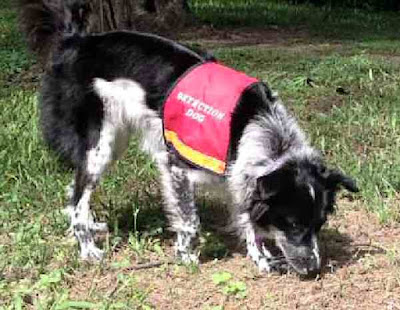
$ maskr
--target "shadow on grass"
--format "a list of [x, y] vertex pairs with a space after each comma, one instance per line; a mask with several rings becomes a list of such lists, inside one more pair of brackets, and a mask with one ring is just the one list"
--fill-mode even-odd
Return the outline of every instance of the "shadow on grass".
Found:
[[200, 261], [205, 262], [217, 259], [230, 259], [234, 253], [239, 253], [246, 255], [244, 244], [237, 236], [230, 224], [230, 214], [226, 204], [211, 200], [204, 199], [200, 204], [199, 208], [200, 216], [202, 223], [202, 237], [200, 249], [201, 249], [201, 254]]
[[[129, 200], [133, 201], [120, 204], [118, 208], [114, 206], [112, 200], [103, 205], [103, 209], [107, 210], [109, 220], [108, 221], [109, 228], [113, 235], [120, 237], [120, 245], [126, 244], [131, 233], [137, 232], [140, 237], [151, 238], [157, 238], [163, 244], [172, 245], [176, 235], [168, 229], [169, 225], [167, 217], [162, 207], [162, 198], [160, 194], [153, 196], [149, 193], [148, 195], [144, 194], [141, 198], [136, 197]], [[212, 260], [216, 258], [220, 259], [232, 256], [236, 252], [243, 252], [243, 248], [233, 232], [227, 229], [229, 215], [227, 210], [223, 204], [219, 204], [200, 197], [197, 202], [197, 205], [201, 220], [201, 233], [199, 246], [201, 253], [200, 259], [202, 262]], [[149, 206], [137, 209], [137, 205]]]
[[120, 235], [124, 240], [130, 233], [134, 233], [136, 232], [142, 235], [151, 236], [156, 236], [163, 239], [172, 237], [171, 236], [167, 229], [167, 220], [165, 215], [161, 206], [161, 197], [156, 197], [151, 200], [160, 200], [160, 206], [154, 206], [154, 201], [150, 207], [137, 209], [136, 204], [146, 205], [147, 200], [139, 200], [132, 204], [131, 203], [127, 203], [119, 207], [117, 210], [109, 206], [109, 211], [110, 217], [109, 224], [111, 231]]

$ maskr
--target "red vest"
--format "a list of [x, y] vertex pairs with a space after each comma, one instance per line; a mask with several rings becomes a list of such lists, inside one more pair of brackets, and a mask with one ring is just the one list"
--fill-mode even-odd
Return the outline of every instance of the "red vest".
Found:
[[258, 82], [258, 80], [220, 64], [212, 62], [206, 62], [189, 69], [178, 81], [169, 93], [164, 105], [163, 117], [164, 127], [164, 137], [167, 145], [174, 150], [187, 161], [197, 166], [219, 174], [224, 174], [230, 141], [230, 129], [232, 113], [237, 105], [244, 90], [252, 84]]

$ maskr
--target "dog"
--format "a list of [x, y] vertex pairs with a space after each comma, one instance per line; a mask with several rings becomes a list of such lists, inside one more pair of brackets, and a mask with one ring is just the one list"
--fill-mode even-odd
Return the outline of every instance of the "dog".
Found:
[[80, 246], [80, 256], [84, 259], [102, 259], [104, 252], [95, 245], [95, 232], [108, 229], [106, 223], [97, 223], [90, 209], [90, 198], [106, 168], [123, 153], [132, 134], [140, 135], [141, 149], [151, 156], [160, 171], [164, 205], [171, 229], [176, 233], [175, 249], [177, 257], [184, 262], [198, 262], [199, 256], [196, 249], [200, 226], [200, 222], [195, 203], [195, 188], [201, 184], [221, 184], [232, 200], [230, 208], [234, 226], [240, 238], [245, 241], [248, 255], [262, 271], [268, 272], [289, 268], [302, 275], [311, 275], [320, 271], [321, 265], [317, 236], [328, 215], [334, 211], [335, 195], [342, 187], [352, 192], [358, 191], [355, 181], [338, 170], [328, 168], [319, 152], [310, 145], [295, 119], [285, 108], [278, 97], [264, 83], [246, 90], [232, 113], [229, 150], [225, 173], [219, 176], [189, 163], [167, 147], [163, 134], [163, 104], [169, 90], [189, 68], [206, 61], [216, 61], [209, 53], [198, 52], [163, 37], [137, 32], [120, 31], [101, 34], [86, 34], [85, 29], [90, 10], [84, 0], [69, 0], [60, 3], [55, 0], [24, 0], [21, 7], [22, 25], [32, 50], [36, 50], [47, 62], [40, 93], [40, 121], [44, 140], [61, 157], [73, 165], [76, 174], [70, 186], [68, 210], [72, 230]]

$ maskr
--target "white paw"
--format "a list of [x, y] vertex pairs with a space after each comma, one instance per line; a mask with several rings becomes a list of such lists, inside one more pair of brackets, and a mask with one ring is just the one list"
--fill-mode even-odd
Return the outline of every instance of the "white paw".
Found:
[[201, 253], [194, 253], [191, 251], [187, 249], [182, 249], [176, 248], [176, 250], [175, 252], [178, 259], [185, 264], [198, 264], [199, 262], [199, 254]]
[[257, 262], [256, 263], [260, 272], [263, 272], [270, 273], [272, 270], [270, 263], [268, 262], [266, 258], [262, 258]]
[[185, 264], [199, 264], [199, 259], [198, 255], [194, 254], [190, 254], [184, 253], [186, 254], [182, 254], [178, 255], [179, 260]]
[[104, 257], [105, 252], [97, 247], [93, 244], [89, 244], [87, 245], [82, 245], [81, 251], [80, 254], [80, 258], [83, 260], [92, 260], [99, 261], [103, 259]]

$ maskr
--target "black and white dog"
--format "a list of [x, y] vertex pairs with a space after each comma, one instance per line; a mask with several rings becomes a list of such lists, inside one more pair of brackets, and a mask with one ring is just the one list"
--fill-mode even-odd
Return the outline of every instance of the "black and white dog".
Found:
[[[76, 170], [75, 178], [71, 185], [68, 209], [72, 229], [79, 243], [81, 258], [101, 259], [104, 253], [94, 243], [94, 232], [106, 229], [106, 223], [96, 223], [90, 209], [90, 197], [107, 166], [126, 149], [131, 134], [138, 134], [141, 139], [141, 149], [150, 154], [160, 170], [166, 211], [172, 229], [177, 233], [176, 254], [184, 262], [197, 262], [198, 256], [195, 246], [199, 233], [200, 220], [197, 213], [194, 194], [196, 185], [203, 183], [222, 184], [232, 199], [231, 210], [239, 235], [246, 241], [248, 254], [261, 270], [268, 272], [280, 267], [283, 262], [301, 274], [317, 273], [321, 266], [317, 236], [328, 215], [334, 210], [335, 194], [342, 186], [352, 192], [358, 191], [355, 182], [338, 171], [326, 168], [318, 152], [310, 146], [295, 120], [285, 109], [277, 97], [266, 87], [258, 87], [246, 90], [233, 114], [227, 175], [218, 176], [191, 166], [167, 150], [163, 137], [162, 105], [168, 90], [189, 67], [212, 58], [206, 54], [198, 53], [163, 37], [135, 32], [116, 32], [94, 35], [85, 34], [83, 30], [88, 12], [84, 0], [66, 0], [63, 9], [56, 0], [24, 0], [21, 10], [24, 28], [32, 48], [51, 55], [51, 61], [43, 78], [40, 101], [41, 123], [45, 140], [59, 155], [72, 163]], [[280, 257], [274, 254], [278, 248]]]

